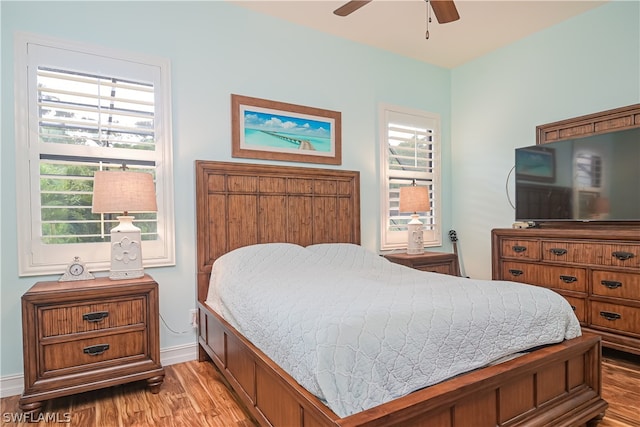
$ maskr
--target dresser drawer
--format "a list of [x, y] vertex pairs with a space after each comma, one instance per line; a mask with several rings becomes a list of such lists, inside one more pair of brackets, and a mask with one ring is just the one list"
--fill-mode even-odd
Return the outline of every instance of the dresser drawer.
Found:
[[584, 264], [591, 264], [596, 263], [600, 253], [600, 246], [587, 242], [583, 243], [579, 242], [548, 241], [542, 241], [542, 259], [545, 261], [550, 261], [571, 263]]
[[124, 299], [114, 299], [99, 303], [74, 305], [70, 304], [50, 306], [39, 307], [39, 325], [41, 338], [85, 332], [144, 323], [145, 316], [145, 304], [146, 300], [144, 296], [134, 298]]
[[565, 299], [569, 302], [576, 316], [580, 323], [587, 323], [586, 313], [587, 315], [586, 306], [586, 300], [583, 298], [579, 298], [567, 296], [563, 295]]
[[624, 332], [636, 334], [640, 334], [640, 309], [633, 307], [617, 304], [612, 304], [595, 301], [590, 301], [591, 311], [591, 325], [596, 326], [613, 329]]
[[587, 276], [586, 269], [580, 268], [534, 264], [511, 262], [504, 262], [502, 265], [502, 276], [505, 280], [509, 280], [557, 289], [586, 293], [587, 291]]
[[145, 356], [145, 334], [143, 330], [124, 333], [109, 335], [87, 339], [43, 345], [43, 373], [60, 369], [90, 365], [95, 369], [99, 368], [100, 363], [133, 356]]
[[640, 301], [640, 273], [629, 273], [595, 270], [591, 273], [593, 278], [592, 293], [595, 295], [609, 296], [613, 297], [629, 299]]
[[[496, 280], [509, 280], [531, 284], [552, 289], [567, 299], [585, 331], [592, 331], [601, 334], [603, 346], [640, 355], [640, 227], [634, 223], [624, 223], [601, 224], [597, 223], [567, 224], [549, 222], [540, 224], [540, 228], [518, 229], [494, 229], [491, 234], [492, 248], [492, 278]], [[536, 258], [536, 243], [539, 244], [539, 259]], [[513, 246], [522, 246], [516, 254]]]
[[516, 258], [532, 260], [540, 260], [540, 242], [536, 240], [512, 239], [505, 239], [502, 241], [501, 250], [502, 256], [506, 258]]
[[640, 268], [640, 245], [608, 244], [603, 244], [600, 248], [600, 265], [635, 268]]

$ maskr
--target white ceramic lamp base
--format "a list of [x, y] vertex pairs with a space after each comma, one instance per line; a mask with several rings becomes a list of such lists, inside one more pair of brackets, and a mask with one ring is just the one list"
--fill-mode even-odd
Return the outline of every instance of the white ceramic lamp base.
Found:
[[417, 214], [412, 214], [412, 220], [408, 224], [408, 235], [407, 254], [413, 255], [424, 254], [423, 231], [423, 224], [419, 220]]
[[141, 244], [141, 230], [133, 224], [134, 216], [117, 216], [120, 224], [111, 230], [111, 266], [109, 278], [113, 280], [119, 280], [143, 277], [144, 271], [142, 263]]

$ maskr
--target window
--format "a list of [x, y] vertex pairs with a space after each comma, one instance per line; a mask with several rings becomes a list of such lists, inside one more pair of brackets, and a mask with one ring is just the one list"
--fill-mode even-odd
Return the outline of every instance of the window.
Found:
[[587, 150], [576, 152], [574, 159], [574, 163], [573, 186], [579, 190], [574, 194], [574, 204], [577, 208], [579, 217], [583, 218], [600, 219], [605, 219], [610, 210], [608, 199], [603, 196], [603, 164], [602, 157]]
[[442, 241], [440, 206], [440, 122], [439, 115], [406, 108], [387, 105], [380, 105], [380, 147], [381, 169], [381, 249], [385, 250], [406, 247], [407, 243], [407, 224], [411, 218], [409, 213], [399, 212], [399, 187], [411, 185], [415, 179], [416, 185], [426, 186], [429, 191], [431, 210], [420, 214], [420, 220], [424, 225], [424, 246], [440, 246]]
[[20, 275], [50, 274], [61, 272], [74, 256], [80, 256], [91, 270], [109, 269], [109, 232], [118, 222], [115, 216], [95, 214], [91, 212], [94, 171], [123, 168], [148, 172], [154, 176], [159, 212], [135, 214], [135, 224], [142, 229], [144, 266], [171, 265], [175, 264], [171, 127], [169, 63], [165, 60], [20, 34], [16, 39], [16, 131], [18, 211], [18, 235]]
[[576, 172], [574, 176], [575, 186], [584, 187], [599, 188], [601, 187], [602, 173], [602, 158], [598, 155], [587, 152], [578, 152], [575, 156], [575, 168]]

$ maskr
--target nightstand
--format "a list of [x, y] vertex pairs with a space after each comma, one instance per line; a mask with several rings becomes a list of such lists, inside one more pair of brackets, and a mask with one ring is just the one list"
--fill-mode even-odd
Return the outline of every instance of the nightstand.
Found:
[[416, 255], [410, 255], [406, 253], [395, 253], [383, 255], [385, 258], [392, 262], [410, 267], [419, 270], [447, 274], [457, 276], [458, 274], [458, 262], [456, 254], [452, 253], [434, 252], [427, 251], [422, 254]]
[[37, 413], [41, 410], [43, 401], [55, 398], [145, 379], [152, 393], [157, 393], [164, 378], [164, 370], [160, 364], [159, 347], [159, 327], [158, 284], [146, 274], [143, 278], [113, 281], [107, 278], [69, 282], [38, 282], [22, 296], [24, 379], [25, 388], [18, 405], [24, 412]]

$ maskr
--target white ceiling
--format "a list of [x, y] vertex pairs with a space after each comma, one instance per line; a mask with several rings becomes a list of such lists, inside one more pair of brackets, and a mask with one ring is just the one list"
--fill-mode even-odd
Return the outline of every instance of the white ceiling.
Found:
[[345, 18], [333, 15], [333, 11], [348, 0], [228, 0], [243, 7], [358, 42], [366, 44], [412, 58], [447, 68], [452, 68], [548, 27], [603, 4], [607, 1], [581, 0], [533, 0], [454, 0], [461, 20], [445, 24], [439, 24], [432, 13], [432, 21], [429, 25], [429, 39], [425, 40], [427, 7], [425, 0], [374, 0]]

